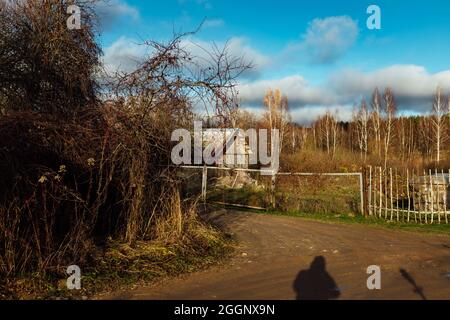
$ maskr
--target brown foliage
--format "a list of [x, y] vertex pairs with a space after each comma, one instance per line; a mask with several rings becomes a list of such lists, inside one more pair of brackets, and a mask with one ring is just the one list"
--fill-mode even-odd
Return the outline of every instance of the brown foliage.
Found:
[[226, 49], [213, 51], [207, 64], [201, 64], [181, 47], [182, 34], [166, 44], [148, 41], [143, 44], [152, 46], [153, 54], [135, 71], [129, 74], [110, 75], [111, 85], [107, 90], [114, 98], [106, 103], [99, 102], [94, 74], [98, 64], [100, 51], [94, 40], [94, 17], [86, 15], [82, 30], [70, 31], [66, 29], [66, 8], [69, 1], [47, 0], [29, 0], [15, 3], [12, 7], [0, 6], [0, 100], [2, 113], [0, 119], [0, 205], [0, 275], [3, 280], [21, 273], [59, 272], [70, 264], [84, 265], [90, 261], [94, 248], [112, 239], [132, 246], [138, 241], [155, 239], [176, 242], [192, 232], [195, 219], [191, 209], [185, 210], [187, 202], [181, 199], [176, 169], [171, 167], [171, 132], [175, 129], [186, 127], [193, 116], [191, 109], [201, 101], [213, 105], [215, 113], [226, 119], [228, 112], [235, 107], [235, 78], [248, 67], [241, 59], [229, 58]]
[[0, 110], [6, 111], [17, 110], [30, 110], [42, 112], [58, 113], [62, 116], [73, 115], [74, 109], [93, 104], [96, 100], [96, 92], [98, 88], [93, 74], [99, 64], [99, 55], [101, 51], [95, 40], [94, 18], [91, 4], [87, 2], [76, 2], [82, 9], [82, 21], [80, 30], [68, 30], [67, 25], [67, 7], [73, 2], [64, 0], [32, 0], [22, 1], [16, 0], [6, 4], [0, 1], [0, 60]]

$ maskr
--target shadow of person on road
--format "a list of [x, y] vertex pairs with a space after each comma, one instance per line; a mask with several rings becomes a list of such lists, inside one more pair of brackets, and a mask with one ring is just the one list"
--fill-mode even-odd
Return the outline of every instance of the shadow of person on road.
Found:
[[340, 295], [340, 293], [336, 283], [326, 270], [326, 259], [322, 256], [318, 256], [313, 261], [309, 269], [300, 271], [293, 284], [293, 288], [297, 295], [297, 300], [326, 300], [337, 299]]

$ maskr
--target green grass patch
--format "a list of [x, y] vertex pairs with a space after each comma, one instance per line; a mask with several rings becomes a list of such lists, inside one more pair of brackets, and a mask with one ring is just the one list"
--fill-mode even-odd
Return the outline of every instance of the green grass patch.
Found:
[[[276, 209], [282, 212], [302, 212], [317, 213], [326, 212], [332, 214], [351, 213], [356, 214], [360, 209], [360, 198], [359, 187], [353, 183], [349, 183], [336, 178], [307, 180], [309, 179], [294, 177], [281, 177], [277, 183], [275, 197]], [[257, 187], [246, 187], [237, 189], [221, 187], [213, 188], [208, 191], [208, 202], [214, 202], [241, 205], [253, 207], [268, 208], [271, 206], [272, 196], [268, 187], [259, 186]]]
[[389, 221], [373, 217], [364, 217], [360, 215], [346, 214], [315, 213], [309, 213], [293, 211], [289, 212], [276, 211], [261, 211], [248, 209], [242, 210], [239, 211], [250, 212], [264, 215], [287, 216], [310, 220], [338, 223], [349, 224], [359, 224], [390, 229], [393, 230], [400, 230], [404, 231], [428, 233], [435, 234], [450, 235], [450, 224], [420, 224], [412, 222], [408, 223], [405, 222]]
[[310, 214], [297, 212], [289, 213], [273, 212], [270, 214], [279, 215], [285, 215], [307, 219], [326, 221], [350, 224], [361, 224], [391, 229], [394, 230], [401, 230], [408, 231], [450, 235], [450, 224], [421, 224], [392, 221], [387, 221], [382, 219], [371, 217], [364, 217], [360, 215], [353, 216], [349, 215], [317, 214]]

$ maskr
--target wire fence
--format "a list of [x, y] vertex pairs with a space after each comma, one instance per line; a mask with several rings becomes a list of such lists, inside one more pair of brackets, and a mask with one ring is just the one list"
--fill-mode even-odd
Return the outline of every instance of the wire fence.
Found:
[[337, 214], [346, 213], [362, 213], [364, 208], [363, 203], [363, 173], [277, 173], [273, 175], [271, 171], [263, 170], [241, 169], [234, 169], [223, 167], [210, 167], [184, 166], [184, 170], [189, 173], [184, 173], [190, 194], [197, 192], [204, 202], [261, 210], [296, 211], [311, 213], [333, 213]]
[[431, 170], [419, 172], [412, 170], [375, 167], [368, 167], [361, 172], [347, 173], [276, 173], [266, 170], [228, 168], [224, 167], [214, 167], [184, 166], [181, 174], [185, 181], [183, 189], [185, 196], [199, 196], [203, 202], [261, 210], [274, 210], [286, 212], [325, 213], [336, 214], [351, 213], [393, 221], [413, 223], [450, 223], [450, 170]]

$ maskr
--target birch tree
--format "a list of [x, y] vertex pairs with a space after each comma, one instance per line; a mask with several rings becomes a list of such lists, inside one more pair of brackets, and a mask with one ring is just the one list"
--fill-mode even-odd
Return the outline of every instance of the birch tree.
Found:
[[372, 119], [373, 129], [375, 140], [376, 149], [378, 156], [381, 156], [381, 97], [378, 88], [376, 88], [373, 93], [372, 98], [371, 106], [372, 110], [372, 116], [371, 114]]
[[367, 160], [369, 133], [369, 114], [366, 102], [364, 98], [361, 102], [359, 110], [355, 110], [354, 115], [354, 122], [356, 123], [358, 142], [359, 149], [361, 154], [361, 158], [364, 158], [364, 163]]
[[444, 139], [445, 131], [445, 117], [448, 106], [448, 101], [442, 95], [441, 89], [442, 88], [438, 87], [436, 92], [434, 101], [432, 109], [432, 114], [431, 121], [435, 145], [436, 157], [436, 162], [439, 166], [441, 159], [441, 152], [442, 144]]
[[288, 98], [282, 94], [279, 89], [273, 90], [269, 89], [266, 94], [263, 101], [264, 104], [268, 110], [266, 115], [269, 129], [279, 129], [280, 135], [280, 152], [282, 151], [284, 144], [285, 138], [287, 131], [288, 125], [291, 121], [291, 117], [289, 113], [289, 107]]
[[385, 117], [384, 122], [384, 164], [385, 170], [387, 167], [387, 163], [389, 155], [390, 147], [392, 141], [394, 129], [395, 116], [396, 112], [396, 105], [395, 101], [394, 94], [391, 88], [386, 88], [383, 96], [384, 102], [384, 113]]

